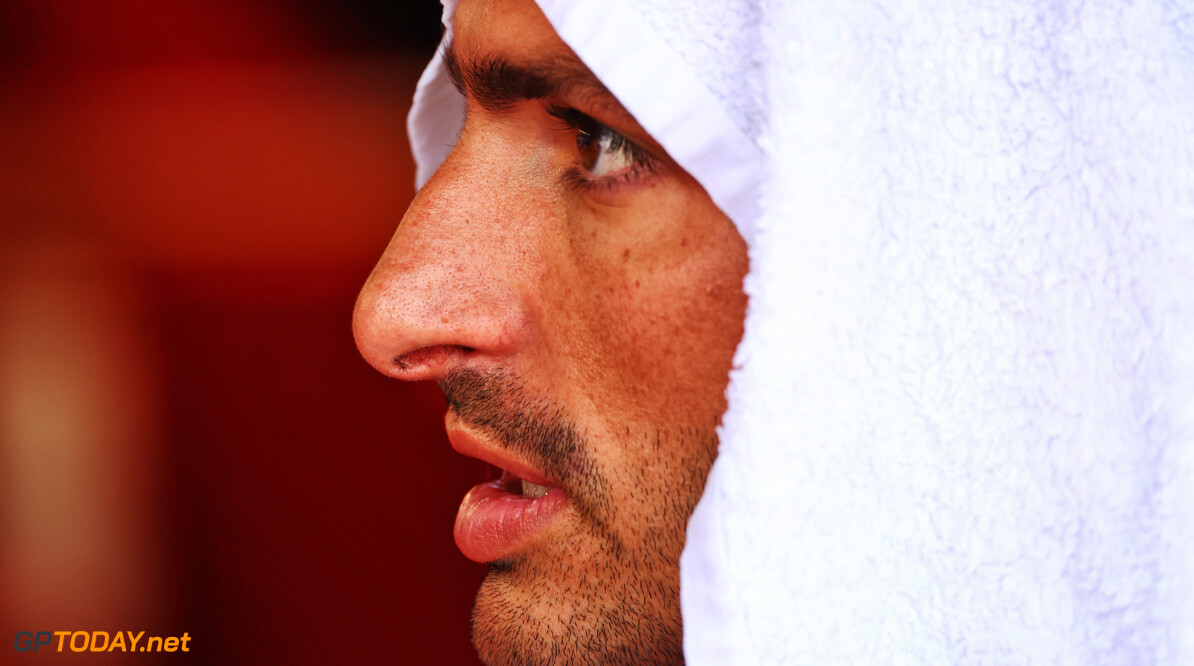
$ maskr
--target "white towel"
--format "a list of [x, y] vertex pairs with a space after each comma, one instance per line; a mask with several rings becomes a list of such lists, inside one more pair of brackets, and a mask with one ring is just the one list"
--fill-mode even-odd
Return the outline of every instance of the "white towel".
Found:
[[[1174, 2], [874, 2], [829, 0], [706, 3], [648, 0], [539, 0], [559, 34], [735, 221], [750, 245], [749, 310], [716, 460], [680, 566], [688, 664], [1194, 664], [1194, 13]], [[454, 141], [460, 121], [425, 115], [447, 82], [433, 62], [411, 117], [423, 180]]]

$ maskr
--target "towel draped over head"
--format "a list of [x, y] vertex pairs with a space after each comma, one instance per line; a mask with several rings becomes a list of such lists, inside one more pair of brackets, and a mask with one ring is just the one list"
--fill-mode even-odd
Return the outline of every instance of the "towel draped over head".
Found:
[[[866, 1], [538, 0], [557, 32], [645, 128], [736, 223], [750, 251], [749, 310], [731, 381], [718, 458], [689, 529], [680, 571], [688, 664], [1194, 664], [1194, 20], [1175, 3]], [[437, 55], [421, 80], [410, 122], [420, 186], [447, 154], [463, 123], [463, 106]], [[455, 1], [444, 0], [448, 39]]]

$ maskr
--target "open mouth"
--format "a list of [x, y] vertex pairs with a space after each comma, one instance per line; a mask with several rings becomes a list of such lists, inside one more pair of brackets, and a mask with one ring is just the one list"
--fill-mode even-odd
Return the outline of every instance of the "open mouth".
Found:
[[455, 450], [467, 456], [484, 461], [491, 466], [490, 479], [471, 488], [461, 501], [454, 527], [454, 536], [457, 546], [466, 557], [475, 561], [485, 563], [528, 552], [544, 539], [552, 523], [561, 517], [571, 502], [568, 494], [549, 479], [533, 462], [523, 459], [506, 448], [455, 423], [453, 414], [450, 410], [446, 418], [449, 441]]
[[492, 475], [497, 476], [495, 484], [507, 493], [529, 499], [538, 499], [547, 495], [552, 487], [538, 484], [517, 477], [511, 472], [490, 466]]

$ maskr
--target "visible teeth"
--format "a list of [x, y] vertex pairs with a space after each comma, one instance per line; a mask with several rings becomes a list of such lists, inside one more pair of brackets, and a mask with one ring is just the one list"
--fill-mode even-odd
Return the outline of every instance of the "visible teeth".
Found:
[[525, 497], [538, 499], [545, 496], [549, 492], [549, 488], [545, 486], [536, 484], [523, 480], [522, 483], [522, 495]]

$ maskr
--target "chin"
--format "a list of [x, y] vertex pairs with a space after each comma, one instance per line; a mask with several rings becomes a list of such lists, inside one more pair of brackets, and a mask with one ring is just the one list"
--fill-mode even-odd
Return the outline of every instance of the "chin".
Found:
[[[472, 613], [472, 641], [482, 662], [488, 666], [600, 664], [606, 666], [683, 665], [681, 620], [678, 604], [678, 574], [646, 579], [634, 573], [639, 567], [605, 562], [584, 562], [561, 566], [557, 580], [543, 575], [542, 568], [529, 558], [509, 558], [491, 564], [491, 569], [478, 592]], [[662, 564], [656, 561], [647, 571]]]

